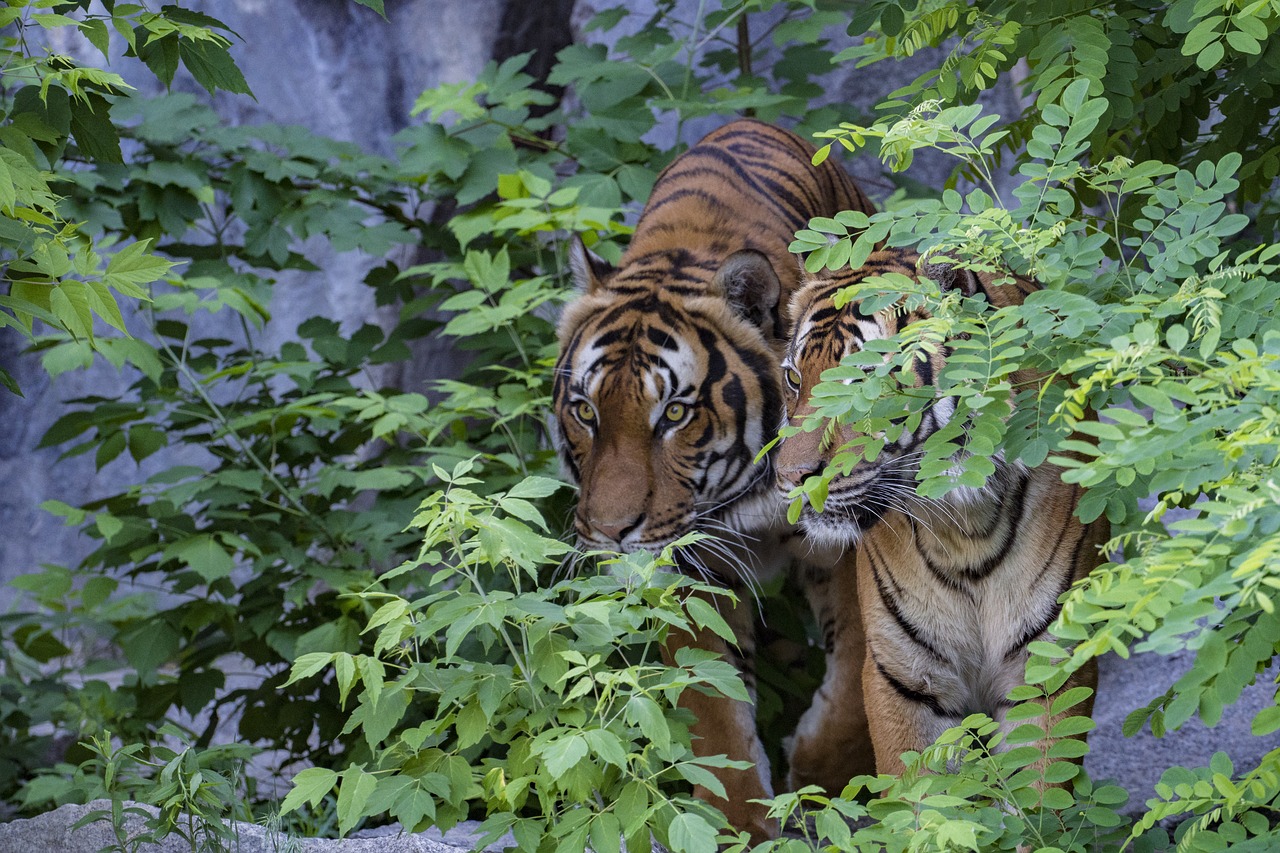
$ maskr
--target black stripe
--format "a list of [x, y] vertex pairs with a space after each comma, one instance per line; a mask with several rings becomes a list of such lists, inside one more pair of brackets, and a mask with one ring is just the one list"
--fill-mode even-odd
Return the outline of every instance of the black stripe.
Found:
[[[809, 217], [803, 212], [815, 209], [817, 205], [811, 200], [802, 199], [759, 169], [768, 167], [763, 164], [756, 169], [744, 169], [738, 158], [729, 151], [711, 147], [703, 148], [694, 147], [681, 159], [705, 157], [723, 165], [733, 176], [744, 183], [758, 196], [759, 200], [779, 214], [788, 225], [793, 233], [807, 224]], [[664, 196], [656, 206], [651, 204], [642, 214], [642, 218], [658, 206], [666, 204], [669, 199], [683, 192], [701, 192], [677, 190], [670, 196]], [[722, 206], [724, 200], [704, 194], [704, 198]], [[769, 171], [779, 174], [787, 174], [775, 167]], [[682, 169], [681, 172], [689, 172], [695, 169]], [[669, 178], [676, 178], [680, 175], [673, 174]]]
[[[921, 647], [939, 662], [949, 663], [942, 653], [922, 636], [918, 627], [908, 619], [899, 606], [898, 600], [900, 589], [887, 566], [882, 566], [878, 553], [871, 541], [867, 541], [867, 556], [872, 569], [873, 578], [881, 600], [892, 617], [909, 639]], [[891, 590], [886, 588], [885, 577], [893, 588]]]
[[1074, 572], [1072, 563], [1068, 563], [1057, 585], [1057, 589], [1046, 610], [1039, 620], [1024, 631], [1020, 637], [1009, 649], [1004, 656], [1004, 661], [1010, 661], [1021, 653], [1028, 645], [1049, 628], [1052, 623], [1056, 620], [1061, 611], [1059, 599], [1071, 585]]
[[931, 560], [927, 551], [921, 547], [918, 532], [918, 527], [916, 521], [913, 517], [909, 517], [914, 548], [927, 568], [937, 581], [947, 588], [955, 592], [963, 593], [971, 602], [976, 604], [976, 598], [973, 591]]
[[995, 571], [1007, 556], [1015, 540], [1023, 519], [1028, 479], [1027, 474], [1020, 474], [1012, 490], [1006, 491], [994, 520], [985, 530], [978, 533], [977, 537], [986, 538], [992, 535], [1000, 521], [1008, 520], [1000, 542], [986, 559], [976, 565], [964, 567], [960, 570], [971, 580], [982, 580]]
[[[1018, 655], [1026, 646], [1047, 629], [1056, 619], [1061, 611], [1059, 600], [1070, 587], [1074, 579], [1081, 551], [1087, 539], [1086, 530], [1081, 529], [1080, 534], [1073, 547], [1072, 558], [1066, 562], [1057, 583], [1054, 593], [1047, 606], [1047, 610], [1037, 622], [1024, 631], [1022, 635], [1005, 654], [1006, 661]], [[1077, 529], [1077, 525], [1073, 524], [1074, 514], [1074, 504], [1061, 528], [1057, 539], [1044, 566], [1030, 586], [1033, 592], [1039, 588], [1043, 579], [1054, 567], [1058, 560], [1058, 555], [1068, 531]], [[1079, 493], [1075, 496], [1078, 503]]]
[[873, 654], [872, 658], [877, 670], [885, 679], [893, 690], [901, 697], [909, 701], [926, 706], [935, 715], [943, 717], [958, 717], [958, 714], [944, 709], [937, 698], [931, 694], [914, 690], [890, 674], [887, 670]]

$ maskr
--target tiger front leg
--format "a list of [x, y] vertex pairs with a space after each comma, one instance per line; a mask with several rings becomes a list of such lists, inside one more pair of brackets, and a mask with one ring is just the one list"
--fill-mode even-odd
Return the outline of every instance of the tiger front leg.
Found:
[[875, 764], [861, 675], [866, 655], [866, 641], [857, 594], [854, 567], [849, 557], [827, 570], [803, 566], [806, 594], [822, 634], [826, 657], [826, 672], [809, 708], [801, 717], [788, 752], [789, 765], [788, 786], [793, 791], [808, 785], [817, 785], [832, 796], [839, 795], [852, 776], [875, 773]]
[[880, 774], [902, 775], [907, 770], [901, 756], [904, 752], [922, 750], [934, 741], [939, 734], [956, 720], [937, 713], [925, 699], [909, 695], [910, 689], [891, 681], [891, 676], [877, 664], [872, 654], [868, 654], [863, 668], [862, 681], [865, 696], [870, 734], [875, 756], [875, 773]]
[[[695, 715], [696, 721], [691, 727], [694, 754], [698, 756], [725, 755], [732, 760], [752, 762], [748, 769], [713, 768], [712, 772], [724, 787], [727, 798], [721, 798], [703, 786], [695, 786], [694, 796], [719, 808], [735, 829], [748, 832], [754, 844], [777, 838], [779, 833], [777, 822], [767, 816], [768, 807], [750, 800], [771, 799], [770, 766], [757, 732], [755, 703], [708, 695], [694, 690], [684, 690], [678, 704]], [[673, 631], [663, 651], [664, 661], [671, 666], [678, 648], [689, 647], [717, 652], [743, 670], [754, 654], [753, 615], [750, 603], [731, 604], [727, 598], [695, 593], [717, 607], [738, 640], [739, 650], [732, 649], [723, 639], [707, 629], [696, 629], [691, 633]], [[754, 693], [753, 677], [744, 670], [742, 674], [750, 692]]]

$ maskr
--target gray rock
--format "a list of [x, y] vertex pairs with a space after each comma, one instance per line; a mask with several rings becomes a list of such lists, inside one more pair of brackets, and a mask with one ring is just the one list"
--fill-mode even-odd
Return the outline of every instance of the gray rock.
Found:
[[[336, 840], [291, 837], [252, 823], [235, 822], [232, 826], [234, 838], [226, 848], [233, 853], [453, 853], [472, 850], [478, 824], [464, 823], [442, 837], [439, 833], [398, 834]], [[31, 819], [21, 819], [0, 825], [0, 853], [42, 853], [56, 851], [60, 853], [96, 853], [103, 849], [117, 849], [118, 839], [108, 818], [75, 829], [71, 828], [87, 815], [98, 810], [110, 811], [110, 800], [98, 800], [84, 805], [67, 805]], [[191, 845], [179, 836], [171, 835], [157, 843], [146, 843], [130, 849], [140, 853], [190, 853]], [[146, 832], [145, 818], [137, 814], [126, 817], [124, 830], [127, 837], [134, 837]], [[155, 814], [153, 807], [126, 802], [126, 808], [136, 808]], [[222, 850], [217, 844], [198, 848], [202, 850]]]
[[1176, 731], [1167, 732], [1163, 738], [1156, 738], [1147, 726], [1129, 739], [1122, 734], [1122, 724], [1129, 713], [1148, 704], [1172, 685], [1194, 662], [1194, 652], [1185, 651], [1176, 655], [1136, 654], [1125, 660], [1110, 654], [1100, 660], [1099, 682], [1093, 713], [1097, 728], [1089, 737], [1090, 752], [1084, 763], [1093, 780], [1112, 779], [1131, 793], [1127, 812], [1143, 812], [1146, 801], [1155, 797], [1154, 788], [1165, 768], [1177, 765], [1193, 768], [1208, 766], [1215, 752], [1224, 751], [1232, 760], [1238, 775], [1256, 767], [1266, 753], [1280, 745], [1280, 737], [1254, 737], [1250, 728], [1253, 717], [1264, 708], [1273, 704], [1280, 665], [1274, 664], [1244, 691], [1238, 702], [1225, 709], [1222, 719], [1212, 729], [1194, 717]]

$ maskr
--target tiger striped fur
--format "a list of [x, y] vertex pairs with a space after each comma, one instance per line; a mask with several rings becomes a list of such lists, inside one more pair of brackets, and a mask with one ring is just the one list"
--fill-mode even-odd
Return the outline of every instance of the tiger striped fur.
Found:
[[[781, 387], [776, 368], [790, 323], [787, 308], [800, 280], [800, 267], [786, 247], [811, 218], [850, 209], [872, 213], [871, 203], [835, 163], [812, 166], [813, 147], [794, 134], [755, 120], [741, 119], [707, 135], [662, 171], [617, 270], [588, 254], [579, 240], [571, 250], [571, 263], [581, 294], [564, 312], [559, 326], [560, 348], [553, 389], [554, 436], [565, 470], [581, 488], [574, 521], [580, 544], [593, 549], [657, 552], [691, 530], [706, 532], [719, 540], [679, 551], [679, 567], [740, 591], [790, 563], [797, 539], [774, 489], [772, 463], [755, 464], [755, 457], [776, 434], [782, 415]], [[763, 807], [746, 801], [771, 795], [769, 767], [757, 735], [753, 706], [686, 691], [682, 703], [697, 715], [695, 752], [752, 761], [756, 771], [723, 770], [717, 774], [728, 795], [726, 802], [700, 789], [698, 795], [720, 806], [734, 825], [760, 840], [777, 834]], [[735, 651], [708, 631], [672, 638], [669, 657], [680, 644], [715, 650], [739, 663], [750, 689], [753, 648], [751, 607], [742, 605], [725, 614], [740, 643]]]
[[[849, 549], [834, 577], [843, 587], [832, 595], [847, 599], [837, 610], [855, 607], [854, 585], [859, 590], [866, 648], [834, 649], [844, 691], [864, 694], [878, 773], [902, 773], [902, 752], [922, 749], [970, 713], [983, 712], [1002, 722], [1009, 707], [1008, 692], [1023, 681], [1029, 642], [1043, 638], [1060, 611], [1059, 596], [1102, 561], [1098, 547], [1109, 537], [1105, 518], [1085, 525], [1073, 516], [1081, 490], [1060, 480], [1061, 468], [1047, 464], [1031, 469], [996, 458], [996, 472], [982, 489], [961, 488], [938, 500], [925, 500], [913, 492], [921, 445], [955, 413], [953, 400], [937, 396], [923, 413], [919, 427], [886, 446], [874, 462], [863, 461], [832, 479], [821, 514], [806, 504], [799, 522], [810, 538]], [[838, 290], [868, 277], [894, 272], [917, 277], [919, 258], [913, 251], [885, 250], [874, 253], [862, 268], [821, 274], [808, 280], [793, 298], [794, 332], [782, 364], [789, 423], [798, 427], [813, 410], [811, 392], [823, 372], [871, 339], [888, 338], [923, 315], [889, 310], [865, 316], [854, 301], [838, 308], [832, 300]], [[778, 486], [784, 494], [825, 469], [840, 446], [855, 436], [845, 425], [831, 441], [820, 431], [795, 433], [783, 441], [777, 462]], [[996, 307], [1020, 303], [1036, 285], [1019, 278], [996, 284], [992, 276], [931, 263], [923, 271], [944, 288], [982, 294]], [[841, 736], [840, 692], [833, 689], [831, 714], [815, 705], [794, 741], [793, 758], [828, 754]], [[931, 387], [948, 354], [944, 347], [934, 357], [914, 365], [916, 387]], [[1096, 671], [1079, 671], [1063, 688], [1096, 684]], [[1015, 386], [1038, 379], [1023, 372], [1013, 376]]]

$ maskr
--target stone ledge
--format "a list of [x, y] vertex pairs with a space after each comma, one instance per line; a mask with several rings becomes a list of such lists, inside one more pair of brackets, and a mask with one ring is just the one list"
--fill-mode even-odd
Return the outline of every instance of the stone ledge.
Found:
[[[229, 846], [235, 853], [460, 853], [471, 850], [477, 825], [473, 823], [460, 825], [442, 838], [438, 832], [415, 834], [391, 834], [335, 840], [291, 837], [252, 823], [235, 822], [237, 837]], [[43, 853], [48, 850], [63, 853], [93, 853], [117, 847], [117, 840], [108, 820], [101, 820], [73, 830], [73, 826], [86, 815], [96, 810], [110, 810], [110, 800], [98, 800], [84, 805], [67, 805], [33, 818], [16, 820], [0, 825], [0, 853]], [[185, 840], [175, 835], [156, 843], [140, 844], [136, 853], [190, 853], [191, 847]], [[130, 837], [145, 832], [145, 823], [139, 815], [126, 817], [126, 827]], [[156, 808], [126, 801], [125, 806], [145, 809], [154, 815]]]

